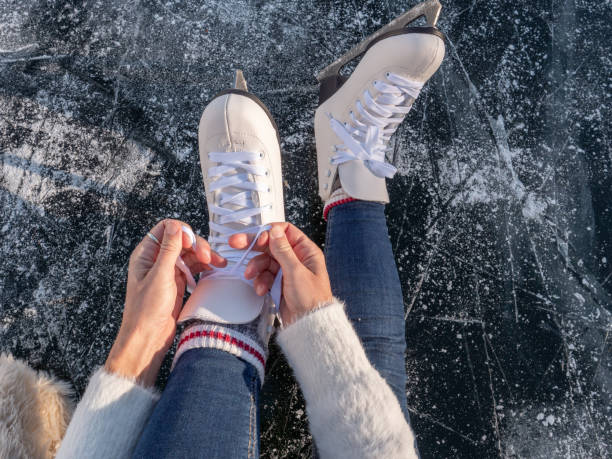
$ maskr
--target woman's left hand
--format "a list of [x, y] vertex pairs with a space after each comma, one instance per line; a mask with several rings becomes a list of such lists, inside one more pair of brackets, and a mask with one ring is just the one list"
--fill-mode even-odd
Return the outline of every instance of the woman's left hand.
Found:
[[[210, 264], [220, 267], [225, 265], [226, 261], [211, 249], [207, 241], [197, 235], [193, 245], [192, 231], [185, 223], [175, 220], [164, 220], [156, 225], [150, 232], [162, 243], [158, 244], [151, 238], [146, 235], [132, 253], [129, 264], [126, 298], [122, 322], [119, 332], [107, 359], [105, 366], [107, 371], [131, 378], [146, 386], [153, 386], [165, 355], [172, 344], [176, 331], [176, 321], [182, 308], [186, 282], [185, 275], [175, 266], [179, 255], [193, 274], [211, 269]], [[192, 234], [181, 230], [184, 225]]]

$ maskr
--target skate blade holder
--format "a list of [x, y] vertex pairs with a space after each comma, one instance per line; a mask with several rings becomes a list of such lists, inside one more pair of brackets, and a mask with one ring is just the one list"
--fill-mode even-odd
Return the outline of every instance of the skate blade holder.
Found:
[[435, 29], [442, 7], [439, 0], [428, 0], [415, 6], [372, 34], [324, 69], [317, 75], [317, 79], [321, 85], [321, 93], [330, 94], [347, 79], [339, 74], [341, 69], [348, 63], [365, 52], [382, 37], [396, 33], [400, 33], [412, 22], [421, 17], [425, 17], [427, 26]]
[[248, 92], [248, 88], [247, 83], [242, 70], [238, 69], [235, 71], [234, 88], [235, 89], [241, 90], [247, 92]]

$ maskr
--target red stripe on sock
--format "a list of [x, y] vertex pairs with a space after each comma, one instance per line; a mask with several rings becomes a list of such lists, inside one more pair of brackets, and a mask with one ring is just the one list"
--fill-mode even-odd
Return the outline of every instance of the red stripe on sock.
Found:
[[347, 198], [343, 199], [330, 203], [324, 208], [323, 217], [327, 222], [327, 216], [329, 212], [332, 208], [337, 206], [343, 204], [354, 201], [357, 201], [357, 199], [348, 197], [350, 198]]
[[[232, 344], [244, 350], [252, 355], [259, 360], [261, 364], [265, 366], [265, 360], [262, 354], [255, 349], [244, 342], [235, 338], [229, 334], [227, 334], [220, 332], [208, 332], [204, 330], [201, 333], [201, 337], [205, 337], [210, 334], [211, 339], [214, 339]], [[184, 344], [194, 338], [200, 337], [200, 332], [195, 333], [191, 332], [188, 336], [185, 336], [179, 343], [177, 350]]]

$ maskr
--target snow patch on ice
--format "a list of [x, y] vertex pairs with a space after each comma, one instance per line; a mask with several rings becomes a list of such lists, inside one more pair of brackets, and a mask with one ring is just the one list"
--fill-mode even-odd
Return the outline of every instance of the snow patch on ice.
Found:
[[549, 205], [534, 193], [531, 192], [527, 194], [523, 203], [522, 211], [522, 215], [527, 219], [534, 220], [541, 222], [546, 210]]

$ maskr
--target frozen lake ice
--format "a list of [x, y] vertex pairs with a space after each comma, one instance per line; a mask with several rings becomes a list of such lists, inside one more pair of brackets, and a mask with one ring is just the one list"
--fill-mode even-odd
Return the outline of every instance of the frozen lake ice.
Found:
[[[447, 58], [424, 90], [393, 140], [393, 162], [400, 170], [390, 185], [389, 225], [404, 290], [406, 310], [408, 403], [422, 458], [474, 457], [609, 457], [612, 446], [612, 349], [612, 173], [610, 1], [445, 1], [439, 26], [447, 37]], [[92, 370], [104, 361], [120, 322], [129, 252], [157, 220], [167, 217], [182, 218], [206, 236], [207, 215], [197, 150], [197, 122], [208, 99], [231, 84], [234, 70], [241, 67], [253, 92], [269, 106], [281, 132], [287, 218], [321, 243], [325, 229], [316, 188], [316, 160], [312, 123], [319, 93], [314, 74], [349, 48], [416, 2], [392, 1], [224, 1], [164, 0], [123, 2], [118, 0], [50, 1], [0, 0], [0, 348], [70, 382], [81, 393]], [[309, 457], [312, 446], [301, 395], [277, 349], [271, 359], [263, 398], [262, 457]], [[170, 366], [167, 360], [158, 384], [162, 388]]]

